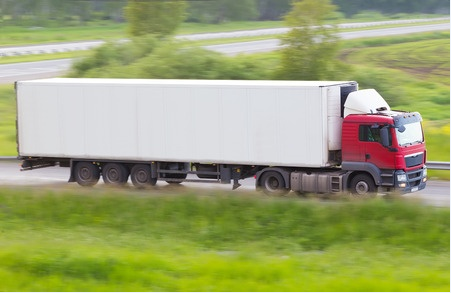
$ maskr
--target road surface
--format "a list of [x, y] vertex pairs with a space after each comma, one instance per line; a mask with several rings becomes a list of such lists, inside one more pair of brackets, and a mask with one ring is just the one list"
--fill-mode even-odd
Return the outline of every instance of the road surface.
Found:
[[[79, 186], [75, 183], [68, 183], [69, 173], [69, 168], [56, 167], [52, 167], [20, 172], [19, 161], [0, 161], [0, 186], [46, 186], [50, 187], [57, 186], [66, 186], [70, 184], [76, 188], [84, 188]], [[433, 206], [446, 207], [450, 206], [450, 181], [429, 181], [426, 189], [414, 193], [403, 195], [403, 197], [421, 202], [425, 204]], [[183, 183], [183, 186], [197, 188], [205, 188], [225, 190], [232, 190], [232, 184], [202, 183]], [[234, 192], [246, 191], [255, 191], [255, 180], [252, 178], [240, 181], [242, 186]], [[157, 187], [163, 188], [169, 184], [163, 182], [158, 182]], [[93, 188], [102, 188], [103, 184], [101, 179], [98, 186]], [[150, 195], [153, 190], [149, 190]], [[132, 186], [131, 182], [127, 183]]]
[[73, 62], [73, 59], [61, 59], [57, 60], [53, 60], [32, 62], [15, 63], [11, 64], [0, 65], [0, 84], [9, 84], [13, 83], [18, 80], [27, 80], [41, 78], [48, 78], [58, 76], [63, 74], [69, 70]]
[[[441, 24], [435, 24], [419, 26], [405, 27], [390, 28], [359, 31], [338, 33], [339, 38], [347, 40], [352, 39], [378, 37], [401, 35], [433, 31], [448, 30], [450, 29], [450, 23], [443, 23]], [[246, 42], [225, 44], [204, 46], [204, 48], [222, 53], [231, 56], [244, 53], [248, 53], [269, 52], [280, 48], [281, 44], [279, 39], [269, 39], [266, 40]]]

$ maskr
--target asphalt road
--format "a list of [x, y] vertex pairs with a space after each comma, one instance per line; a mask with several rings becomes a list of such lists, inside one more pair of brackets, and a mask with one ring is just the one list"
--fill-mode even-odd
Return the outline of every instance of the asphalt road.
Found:
[[27, 80], [41, 78], [46, 78], [58, 76], [63, 74], [69, 70], [73, 62], [73, 59], [61, 59], [57, 60], [53, 60], [32, 62], [15, 63], [11, 64], [0, 65], [0, 84], [8, 84], [13, 83], [18, 80]]
[[[23, 80], [59, 76], [65, 73], [70, 67], [73, 61], [72, 59], [63, 59], [58, 60], [18, 63], [12, 64], [0, 65], [0, 84], [4, 84], [11, 83], [17, 80]], [[450, 23], [442, 23], [440, 24], [432, 24], [403, 27], [380, 29], [369, 30], [339, 33], [339, 36], [344, 39], [349, 39], [398, 35], [402, 35], [420, 32], [446, 30], [450, 29]], [[218, 45], [205, 46], [205, 48], [228, 55], [273, 51], [280, 47], [280, 41], [277, 39], [271, 39], [267, 40], [235, 43]], [[66, 46], [66, 50], [70, 50], [71, 45], [77, 47], [81, 46], [80, 42], [63, 44]], [[30, 46], [29, 48], [19, 47], [26, 51], [34, 50], [35, 46]]]
[[[68, 183], [69, 173], [69, 168], [55, 167], [51, 167], [27, 171], [20, 171], [19, 161], [0, 161], [0, 186], [26, 186], [41, 187], [70, 186], [74, 188], [84, 188], [75, 183]], [[450, 207], [450, 181], [429, 181], [426, 189], [414, 193], [402, 195], [403, 197], [417, 201], [431, 206]], [[226, 190], [232, 190], [232, 184], [201, 183], [187, 183], [182, 184], [182, 188], [204, 188]], [[250, 192], [255, 190], [255, 180], [250, 178], [239, 182], [243, 185], [235, 192], [239, 193], [243, 191]], [[169, 185], [164, 182], [157, 182], [157, 188], [164, 188]], [[101, 179], [95, 188], [100, 188], [105, 187]], [[133, 188], [131, 182], [129, 182], [130, 188]], [[153, 193], [150, 189], [148, 193]]]
[[[338, 33], [338, 36], [342, 39], [348, 39], [366, 38], [400, 35], [432, 31], [450, 30], [450, 23], [444, 23], [442, 24], [435, 24], [418, 26], [390, 28], [359, 31]], [[280, 39], [267, 39], [269, 40], [254, 41], [248, 42], [224, 44], [207, 46], [203, 47], [215, 51], [231, 56], [246, 53], [269, 52], [281, 47]]]

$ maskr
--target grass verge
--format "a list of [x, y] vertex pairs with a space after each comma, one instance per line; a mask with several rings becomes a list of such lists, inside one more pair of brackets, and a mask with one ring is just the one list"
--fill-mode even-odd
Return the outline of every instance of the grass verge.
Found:
[[294, 199], [278, 199], [251, 195], [205, 191], [192, 191], [182, 194], [165, 191], [147, 192], [76, 188], [64, 191], [43, 189], [39, 191], [1, 188], [0, 193], [0, 229], [2, 237], [0, 259], [0, 290], [5, 291], [449, 291], [449, 208], [432, 208], [401, 200], [387, 201], [383, 200], [324, 203]]
[[73, 27], [52, 27], [48, 28], [42, 27], [36, 28], [9, 26], [2, 27], [2, 34], [0, 34], [0, 44], [4, 46], [27, 45], [60, 42], [66, 42], [90, 40], [115, 40], [125, 38], [125, 24], [107, 24], [103, 25], [97, 25]]
[[24, 62], [31, 62], [51, 60], [71, 58], [79, 58], [88, 56], [91, 53], [88, 51], [74, 51], [72, 52], [67, 52], [47, 54], [26, 55], [20, 56], [14, 56], [0, 57], [0, 64], [8, 64]]

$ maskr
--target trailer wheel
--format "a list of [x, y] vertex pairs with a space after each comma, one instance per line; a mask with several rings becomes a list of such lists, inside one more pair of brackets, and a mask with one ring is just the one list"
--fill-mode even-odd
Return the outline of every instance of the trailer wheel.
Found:
[[289, 191], [290, 190], [285, 187], [285, 181], [282, 175], [279, 173], [275, 171], [268, 171], [263, 174], [261, 178], [261, 186], [264, 192], [269, 195], [274, 195], [281, 196], [286, 195]]
[[363, 196], [368, 197], [366, 196], [374, 195], [376, 191], [376, 186], [373, 179], [370, 176], [366, 174], [357, 174], [351, 181], [350, 186], [350, 190], [353, 195]]
[[102, 168], [102, 174], [103, 180], [105, 184], [118, 185], [124, 185], [127, 181], [128, 180], [129, 172], [127, 168], [122, 164], [118, 163], [106, 163]]
[[157, 178], [152, 178], [151, 175], [151, 169], [149, 165], [141, 164], [136, 164], [138, 165], [134, 165], [131, 171], [130, 177], [132, 182], [135, 187], [140, 188], [144, 188], [149, 186], [153, 186], [157, 183]]
[[74, 170], [74, 174], [75, 180], [79, 185], [84, 186], [91, 186], [95, 185], [98, 181], [100, 177], [100, 171], [99, 167], [91, 162], [79, 162], [75, 164]]

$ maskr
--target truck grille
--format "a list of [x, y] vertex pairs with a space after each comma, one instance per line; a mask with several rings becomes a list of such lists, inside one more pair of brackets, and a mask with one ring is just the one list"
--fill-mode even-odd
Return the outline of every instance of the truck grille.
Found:
[[410, 186], [417, 186], [421, 183], [423, 171], [423, 169], [420, 169], [408, 172], [407, 173], [408, 179]]
[[406, 168], [407, 167], [411, 167], [419, 165], [421, 165], [423, 162], [424, 153], [420, 153], [413, 156], [411, 156], [405, 157]]

